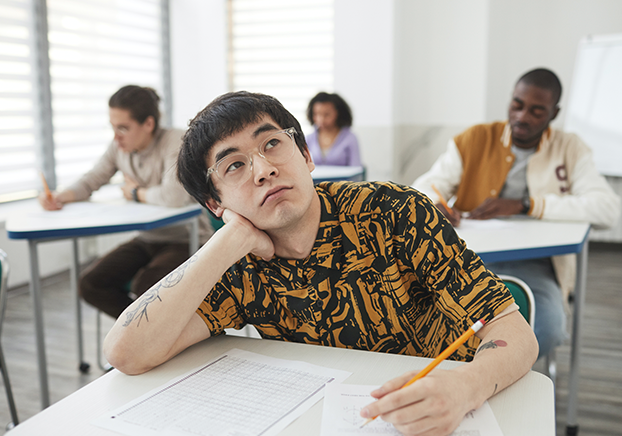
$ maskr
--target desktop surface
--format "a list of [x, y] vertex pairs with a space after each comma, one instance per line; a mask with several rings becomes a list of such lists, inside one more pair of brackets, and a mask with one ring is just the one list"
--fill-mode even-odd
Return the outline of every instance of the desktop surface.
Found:
[[[379, 385], [409, 370], [424, 368], [431, 359], [415, 357], [283, 342], [222, 335], [204, 341], [189, 348], [170, 361], [142, 375], [128, 376], [114, 370], [98, 379], [18, 426], [10, 433], [14, 436], [40, 434], [111, 436], [117, 433], [94, 426], [89, 422], [110, 410], [121, 406], [172, 379], [232, 349], [236, 348], [283, 359], [304, 361], [321, 366], [349, 371], [353, 374], [345, 380], [346, 384]], [[555, 435], [553, 384], [549, 379], [535, 372], [530, 372], [511, 387], [491, 398], [489, 402], [505, 436], [522, 435]], [[320, 435], [323, 402], [320, 401], [283, 431], [280, 435]], [[446, 369], [454, 367], [463, 363], [446, 361], [438, 367]]]

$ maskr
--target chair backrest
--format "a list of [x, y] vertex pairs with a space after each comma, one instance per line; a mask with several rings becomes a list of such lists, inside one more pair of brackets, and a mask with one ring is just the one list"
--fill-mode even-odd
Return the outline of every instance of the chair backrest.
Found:
[[529, 286], [523, 281], [517, 277], [505, 275], [499, 275], [499, 277], [509, 289], [517, 304], [520, 312], [533, 329], [533, 325], [535, 317], [535, 300], [532, 292]]
[[8, 282], [9, 266], [7, 255], [4, 251], [0, 249], [0, 334], [1, 336], [3, 322], [6, 308], [6, 303]]
[[211, 225], [215, 232], [219, 229], [224, 225], [224, 221], [221, 219], [214, 217], [210, 212], [206, 211], [205, 213], [207, 214]]

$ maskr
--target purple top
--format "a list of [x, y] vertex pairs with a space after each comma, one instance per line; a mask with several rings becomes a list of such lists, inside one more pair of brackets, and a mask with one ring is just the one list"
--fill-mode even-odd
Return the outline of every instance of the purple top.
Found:
[[317, 165], [356, 166], [362, 166], [361, 162], [358, 143], [356, 137], [349, 127], [342, 127], [331, 148], [327, 150], [324, 156], [319, 145], [317, 128], [313, 133], [306, 136], [306, 141], [314, 163]]

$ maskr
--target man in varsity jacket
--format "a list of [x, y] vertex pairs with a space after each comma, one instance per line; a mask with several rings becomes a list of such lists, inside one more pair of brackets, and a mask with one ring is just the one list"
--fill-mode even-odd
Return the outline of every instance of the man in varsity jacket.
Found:
[[[596, 169], [590, 150], [577, 135], [551, 128], [548, 124], [555, 119], [560, 109], [558, 105], [562, 89], [560, 81], [554, 73], [545, 69], [535, 69], [524, 74], [516, 84], [508, 112], [508, 121], [473, 126], [449, 141], [448, 149], [435, 163], [430, 170], [415, 181], [412, 186], [427, 195], [455, 226], [459, 226], [462, 217], [479, 220], [520, 214], [537, 219], [582, 221], [603, 228], [615, 225], [620, 213], [620, 200]], [[546, 355], [566, 337], [565, 301], [574, 284], [575, 264], [574, 255], [532, 260], [488, 263], [486, 267], [498, 274], [507, 274], [519, 277], [531, 287], [536, 301], [535, 333], [539, 343], [540, 356]], [[456, 197], [451, 212], [441, 205], [432, 185], [447, 199]]]

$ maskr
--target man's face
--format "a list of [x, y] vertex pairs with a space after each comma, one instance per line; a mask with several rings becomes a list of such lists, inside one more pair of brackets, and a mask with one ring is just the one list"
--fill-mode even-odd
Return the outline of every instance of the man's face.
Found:
[[212, 167], [216, 161], [231, 153], [252, 153], [252, 169], [250, 177], [238, 186], [225, 185], [215, 172], [211, 174], [212, 181], [220, 193], [221, 202], [217, 203], [213, 200], [208, 201], [208, 206], [219, 217], [226, 208], [240, 214], [260, 230], [268, 231], [294, 226], [307, 213], [316, 194], [310, 172], [315, 168], [307, 150], [303, 155], [296, 146], [293, 155], [286, 163], [275, 165], [258, 155], [258, 146], [275, 133], [291, 126], [280, 126], [268, 116], [264, 116], [258, 122], [250, 124], [240, 131], [216, 143], [210, 151], [207, 160], [208, 168]]
[[114, 139], [119, 149], [127, 153], [144, 150], [150, 144], [153, 138], [154, 121], [152, 116], [148, 117], [142, 125], [132, 117], [129, 110], [118, 108], [109, 108], [109, 116], [110, 122], [115, 134]]
[[552, 91], [520, 82], [515, 87], [508, 113], [508, 117], [512, 133], [512, 140], [515, 145], [521, 148], [531, 148], [538, 145], [542, 134], [548, 127], [550, 122], [556, 117], [559, 110], [554, 100]]

